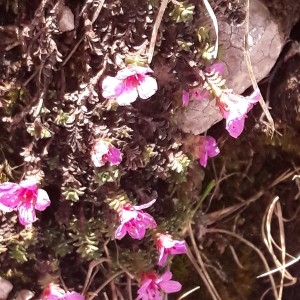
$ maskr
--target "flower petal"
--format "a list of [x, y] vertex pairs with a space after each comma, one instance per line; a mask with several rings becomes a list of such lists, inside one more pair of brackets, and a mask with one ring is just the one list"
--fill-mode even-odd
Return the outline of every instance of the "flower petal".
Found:
[[105, 98], [110, 99], [114, 98], [118, 96], [122, 93], [125, 88], [123, 81], [116, 78], [114, 77], [108, 76], [103, 80], [102, 85], [102, 90], [103, 88], [102, 96]]
[[121, 239], [125, 236], [127, 232], [126, 227], [124, 224], [120, 224], [116, 230], [115, 233], [115, 239]]
[[155, 203], [156, 199], [154, 199], [149, 202], [145, 204], [138, 206], [133, 206], [133, 208], [137, 210], [141, 210], [149, 207], [153, 204]]
[[2, 211], [6, 213], [7, 212], [11, 212], [13, 209], [7, 206], [6, 206], [0, 202], [0, 211]]
[[122, 80], [122, 81], [129, 77], [137, 74], [138, 73], [135, 69], [131, 67], [126, 67], [128, 68], [125, 68], [117, 72], [117, 74], [115, 78], [119, 79], [117, 80]]
[[140, 83], [137, 87], [137, 90], [139, 95], [141, 99], [147, 99], [151, 97], [151, 96], [155, 94], [158, 88], [157, 83], [155, 78], [151, 77], [146, 75], [145, 77]]
[[225, 64], [221, 62], [217, 62], [205, 68], [205, 71], [209, 73], [214, 72], [220, 74], [218, 75], [222, 75], [224, 72], [225, 68]]
[[116, 103], [117, 101], [118, 105], [123, 106], [129, 105], [136, 100], [138, 96], [138, 92], [136, 88], [127, 88], [129, 89], [124, 89], [116, 98]]
[[186, 107], [188, 104], [190, 99], [189, 92], [188, 92], [184, 90], [182, 92], [182, 103], [183, 107]]
[[[258, 102], [261, 96], [261, 93], [259, 89], [255, 89], [253, 93], [249, 96], [247, 97], [250, 104], [251, 103], [253, 104]], [[252, 108], [251, 106], [250, 110]]]
[[137, 239], [140, 240], [144, 238], [146, 232], [146, 228], [143, 226], [139, 226], [139, 224], [136, 224], [138, 225], [134, 227], [132, 226], [128, 228], [127, 229], [128, 233], [133, 239]]
[[207, 153], [209, 157], [213, 157], [217, 156], [220, 152], [220, 151], [217, 145], [216, 141], [213, 137], [209, 136], [206, 137], [207, 144], [207, 148], [206, 146]]
[[37, 185], [38, 181], [33, 177], [29, 177], [28, 179], [21, 181], [19, 185], [20, 185], [20, 187], [35, 191], [37, 189]]
[[133, 219], [136, 219], [138, 215], [138, 212], [136, 210], [124, 208], [121, 211], [120, 216], [122, 225], [123, 224], [126, 223]]
[[80, 294], [76, 292], [70, 292], [72, 293], [67, 293], [63, 298], [63, 299], [68, 300], [83, 300], [85, 299], [84, 296], [83, 296]]
[[51, 203], [51, 202], [48, 195], [46, 191], [42, 189], [38, 189], [37, 194], [37, 199], [35, 205], [35, 209], [42, 211], [46, 209]]
[[161, 277], [161, 281], [170, 281], [168, 280], [172, 279], [172, 272], [168, 271], [164, 273]]
[[200, 155], [199, 159], [200, 165], [204, 167], [204, 169], [207, 165], [208, 156], [206, 150], [204, 153]]
[[19, 185], [15, 183], [6, 182], [1, 184], [0, 185], [0, 203], [7, 207], [12, 208], [14, 208], [19, 204], [20, 200], [18, 197], [18, 191], [20, 190], [20, 186]]
[[227, 118], [226, 123], [226, 129], [232, 137], [237, 138], [242, 132], [244, 128], [244, 125], [245, 117], [243, 117], [239, 119], [229, 120]]
[[138, 291], [138, 295], [140, 295], [140, 296], [146, 292], [148, 288], [152, 281], [152, 279], [150, 278], [148, 279], [147, 279], [143, 281], [141, 286]]
[[140, 223], [143, 227], [148, 228], [153, 228], [157, 227], [157, 225], [154, 219], [150, 214], [142, 212], [139, 212], [138, 214], [141, 219]]
[[177, 241], [176, 245], [170, 249], [170, 254], [185, 254], [187, 251], [186, 245], [185, 241]]
[[156, 263], [160, 266], [163, 266], [166, 262], [168, 255], [165, 251], [165, 250], [163, 247], [160, 251], [159, 260], [158, 258], [158, 263]]
[[116, 165], [120, 164], [120, 163], [122, 159], [122, 155], [121, 151], [117, 148], [113, 146], [111, 146], [110, 148], [109, 146], [108, 159], [108, 160], [111, 164]]
[[171, 280], [169, 281], [163, 281], [159, 283], [158, 284], [161, 289], [166, 293], [172, 293], [177, 292], [181, 290], [182, 286], [179, 282]]
[[36, 221], [37, 220], [35, 212], [35, 210], [32, 204], [28, 202], [23, 202], [25, 203], [21, 203], [18, 207], [18, 209], [19, 215], [18, 213], [20, 223], [25, 226], [30, 224]]

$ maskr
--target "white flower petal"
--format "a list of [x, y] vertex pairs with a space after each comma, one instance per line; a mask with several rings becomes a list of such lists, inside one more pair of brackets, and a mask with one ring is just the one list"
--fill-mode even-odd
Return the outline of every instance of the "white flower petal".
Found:
[[123, 81], [116, 78], [114, 77], [108, 76], [103, 80], [102, 85], [102, 90], [103, 88], [102, 96], [105, 98], [109, 99], [117, 97], [122, 91], [124, 88]]
[[37, 194], [37, 198], [36, 202], [35, 207], [37, 210], [42, 211], [46, 209], [51, 203], [51, 202], [48, 195], [46, 191], [42, 189], [38, 189]]
[[128, 89], [123, 91], [117, 98], [116, 96], [116, 102], [119, 104], [117, 105], [124, 106], [129, 105], [137, 99], [138, 95], [138, 93], [136, 89], [134, 88], [130, 89]]
[[147, 99], [149, 98], [156, 93], [156, 92], [158, 88], [157, 83], [155, 78], [149, 76], [145, 76], [145, 77], [141, 83], [137, 87], [138, 93], [141, 99]]

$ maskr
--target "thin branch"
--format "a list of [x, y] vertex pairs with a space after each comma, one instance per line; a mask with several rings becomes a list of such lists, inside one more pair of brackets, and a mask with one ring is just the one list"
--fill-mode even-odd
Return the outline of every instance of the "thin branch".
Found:
[[199, 273], [207, 287], [213, 299], [221, 300], [221, 298], [218, 293], [206, 269], [202, 259], [201, 256], [201, 255], [197, 246], [196, 243], [192, 229], [190, 222], [188, 226], [189, 236], [190, 238], [192, 243], [193, 249], [195, 253], [197, 260], [198, 263], [200, 267], [201, 273]]
[[[266, 259], [261, 251], [253, 244], [249, 241], [245, 239], [237, 234], [227, 230], [216, 228], [208, 228], [206, 229], [208, 233], [222, 233], [236, 238], [244, 243], [254, 250], [259, 256], [261, 259], [266, 269], [266, 270], [270, 271], [270, 268], [268, 264]], [[272, 289], [274, 294], [274, 298], [277, 299], [278, 299], [278, 295], [275, 284], [274, 279], [271, 275], [269, 275], [270, 283], [271, 281]]]
[[196, 291], [196, 290], [200, 289], [200, 286], [198, 286], [192, 289], [180, 296], [181, 297], [177, 299], [179, 300], [184, 299], [185, 298], [189, 295]]
[[96, 272], [93, 272], [96, 267], [100, 264], [104, 262], [108, 262], [109, 260], [105, 258], [103, 258], [101, 259], [93, 260], [89, 265], [88, 271], [87, 274], [84, 285], [82, 292], [82, 294], [85, 294], [89, 287], [94, 277], [98, 271], [97, 269]]
[[161, 5], [158, 12], [153, 28], [152, 34], [150, 42], [149, 49], [147, 54], [148, 58], [148, 64], [150, 64], [152, 60], [154, 53], [155, 46], [158, 32], [164, 13], [168, 4], [169, 0], [162, 0]]
[[[245, 50], [244, 48], [246, 62], [247, 64], [248, 71], [254, 90], [259, 90], [257, 82], [254, 73], [251, 61], [249, 49], [249, 12], [250, 0], [246, 0], [246, 8], [245, 29], [245, 41], [244, 39]], [[275, 127], [273, 119], [266, 104], [260, 93], [259, 100], [259, 102], [268, 120], [271, 131], [271, 135], [272, 137], [275, 131]]]
[[[84, 39], [85, 37], [85, 35], [83, 35], [73, 48], [64, 61], [63, 60], [62, 66], [65, 66], [66, 64], [76, 51]], [[100, 0], [100, 3], [98, 5], [96, 10], [93, 15], [90, 25], [94, 25], [93, 24], [96, 20], [98, 17], [105, 2], [105, 0]], [[85, 6], [81, 13], [82, 13], [86, 6]]]
[[104, 4], [105, 0], [100, 0], [100, 3], [99, 3], [97, 8], [95, 12], [94, 13], [91, 23], [93, 24], [95, 22], [99, 15]]
[[294, 264], [300, 260], [300, 255], [297, 256], [297, 257], [284, 265], [282, 265], [279, 267], [275, 269], [271, 270], [256, 277], [257, 278], [261, 278], [267, 276], [271, 274], [273, 274], [279, 271], [284, 270], [288, 267], [289, 267]]
[[214, 12], [208, 0], [203, 0], [205, 6], [212, 20], [213, 24], [216, 34], [216, 39], [214, 49], [214, 54], [213, 52], [214, 58], [217, 58], [218, 52], [219, 35], [218, 22]]
[[101, 291], [101, 290], [113, 280], [120, 275], [124, 273], [123, 269], [122, 271], [120, 271], [116, 273], [109, 278], [94, 292], [92, 292], [90, 298], [89, 296], [89, 300], [91, 300], [95, 298]]

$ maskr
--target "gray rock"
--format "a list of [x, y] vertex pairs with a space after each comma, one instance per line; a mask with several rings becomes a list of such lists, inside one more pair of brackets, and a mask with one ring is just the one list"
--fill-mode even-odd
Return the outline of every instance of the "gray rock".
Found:
[[[251, 0], [250, 5], [249, 30], [249, 51], [254, 72], [257, 82], [267, 76], [277, 59], [283, 46], [284, 40], [283, 34], [280, 33], [278, 25], [272, 20], [270, 13], [263, 3], [257, 0]], [[234, 92], [239, 94], [244, 92], [251, 84], [246, 63], [244, 56], [244, 44], [245, 26], [231, 26], [227, 23], [223, 21], [219, 21], [219, 44], [224, 47], [225, 53], [222, 59], [227, 67], [224, 74], [228, 87], [234, 90]]]
[[[272, 19], [269, 10], [258, 0], [250, 0], [249, 48], [253, 69], [257, 82], [267, 76], [277, 59], [283, 46], [284, 38], [280, 32], [278, 26]], [[241, 94], [252, 84], [249, 76], [244, 54], [244, 44], [245, 26], [231, 26], [224, 21], [219, 21], [219, 34], [220, 44], [224, 49], [224, 56], [222, 60], [225, 64], [225, 70], [223, 76], [226, 81], [226, 86], [234, 91], [234, 93]], [[189, 105], [184, 109], [178, 113], [177, 123], [179, 128], [186, 133], [201, 134], [222, 119], [221, 113], [215, 105], [215, 101], [190, 101]]]

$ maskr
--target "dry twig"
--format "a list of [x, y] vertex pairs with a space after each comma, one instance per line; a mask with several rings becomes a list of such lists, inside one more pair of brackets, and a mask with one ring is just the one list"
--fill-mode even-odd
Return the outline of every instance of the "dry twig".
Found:
[[158, 12], [153, 28], [152, 34], [150, 42], [149, 49], [147, 54], [148, 58], [148, 64], [150, 64], [152, 60], [154, 52], [155, 45], [157, 37], [158, 31], [160, 25], [165, 11], [168, 4], [169, 0], [162, 0], [161, 5]]
[[[249, 74], [254, 90], [259, 90], [257, 82], [254, 74], [250, 56], [249, 47], [249, 8], [250, 0], [246, 0], [246, 8], [245, 29], [245, 52], [245, 57]], [[265, 102], [261, 95], [260, 94], [259, 101], [259, 102], [264, 112], [269, 123], [269, 128], [271, 131], [271, 136], [273, 136], [275, 129], [275, 127], [273, 119]]]

